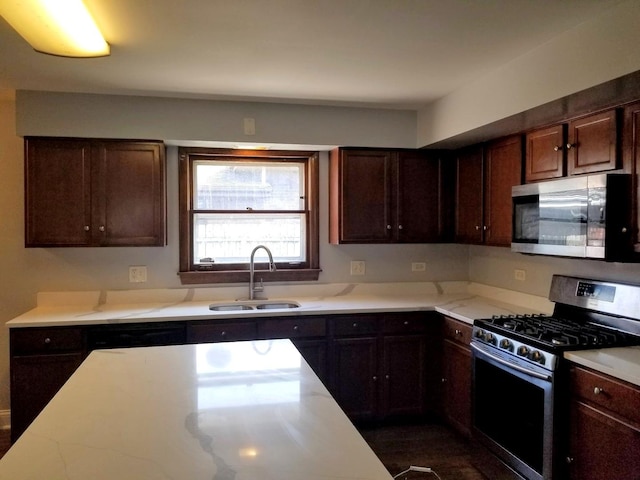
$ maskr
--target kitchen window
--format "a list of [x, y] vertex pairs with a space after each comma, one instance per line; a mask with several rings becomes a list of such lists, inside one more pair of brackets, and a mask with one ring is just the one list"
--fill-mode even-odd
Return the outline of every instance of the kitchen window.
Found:
[[[305, 151], [236, 150], [226, 149], [180, 148], [180, 276], [183, 284], [248, 282], [249, 258], [252, 251], [257, 245], [265, 245], [272, 251], [277, 270], [273, 272], [262, 272], [264, 280], [317, 280], [319, 274], [318, 219], [318, 153]], [[267, 261], [264, 250], [256, 252], [256, 268], [262, 269], [262, 264]]]

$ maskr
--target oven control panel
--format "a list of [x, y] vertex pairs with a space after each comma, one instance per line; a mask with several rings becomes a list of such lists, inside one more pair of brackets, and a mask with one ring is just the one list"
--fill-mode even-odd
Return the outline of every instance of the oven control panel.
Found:
[[576, 292], [576, 297], [586, 297], [595, 300], [605, 301], [610, 303], [614, 302], [616, 289], [614, 286], [582, 281], [578, 281]]
[[477, 342], [491, 347], [496, 353], [500, 353], [513, 362], [522, 361], [526, 363], [535, 365], [551, 371], [555, 370], [558, 359], [557, 355], [550, 352], [540, 350], [530, 345], [521, 342], [515, 339], [507, 337], [499, 333], [489, 331], [474, 324], [472, 336], [472, 342]]

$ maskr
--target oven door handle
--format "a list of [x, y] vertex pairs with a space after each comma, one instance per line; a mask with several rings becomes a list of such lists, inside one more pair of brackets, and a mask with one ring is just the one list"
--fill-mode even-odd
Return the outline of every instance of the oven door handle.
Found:
[[518, 371], [534, 377], [540, 379], [548, 381], [550, 380], [550, 376], [533, 371], [515, 364], [510, 363], [499, 357], [486, 351], [486, 350], [475, 344], [471, 342], [471, 348], [485, 355], [491, 359], [507, 367]]

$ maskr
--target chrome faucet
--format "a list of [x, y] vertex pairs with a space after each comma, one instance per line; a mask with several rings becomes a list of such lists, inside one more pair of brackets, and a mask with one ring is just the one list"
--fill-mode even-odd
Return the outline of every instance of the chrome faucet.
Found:
[[261, 278], [259, 286], [255, 286], [254, 275], [255, 274], [254, 259], [256, 251], [260, 249], [264, 249], [267, 253], [269, 258], [269, 271], [272, 272], [276, 270], [276, 265], [275, 265], [271, 251], [264, 245], [258, 245], [252, 250], [250, 257], [250, 268], [249, 291], [249, 299], [254, 300], [256, 292], [260, 292], [264, 291], [264, 286]]

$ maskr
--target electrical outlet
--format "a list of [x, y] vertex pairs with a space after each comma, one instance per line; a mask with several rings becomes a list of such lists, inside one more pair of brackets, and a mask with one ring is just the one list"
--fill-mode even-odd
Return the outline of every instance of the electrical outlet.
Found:
[[147, 281], [147, 266], [129, 266], [129, 279], [130, 283], [143, 283]]
[[515, 280], [520, 281], [525, 281], [526, 277], [526, 271], [521, 269], [515, 269], [514, 272], [514, 276]]
[[365, 261], [351, 261], [350, 264], [350, 274], [353, 275], [365, 275], [366, 268], [365, 263]]
[[424, 262], [412, 262], [411, 267], [411, 271], [414, 272], [422, 272], [426, 271], [426, 263]]

